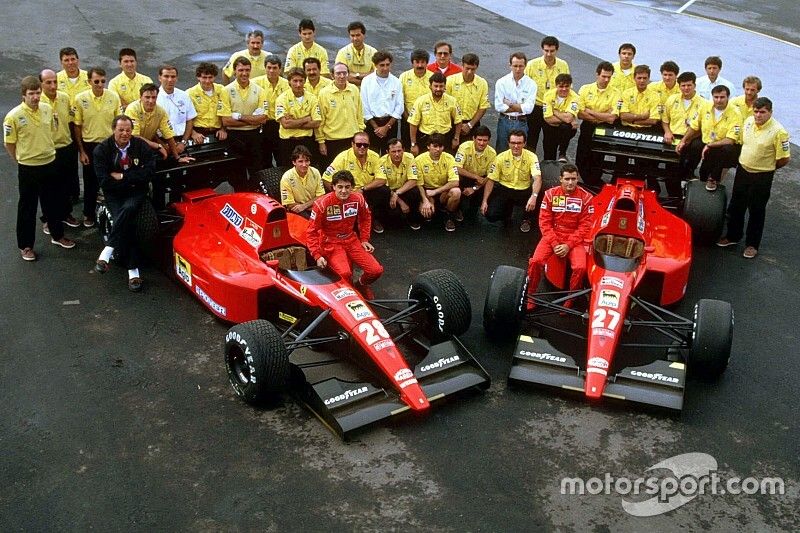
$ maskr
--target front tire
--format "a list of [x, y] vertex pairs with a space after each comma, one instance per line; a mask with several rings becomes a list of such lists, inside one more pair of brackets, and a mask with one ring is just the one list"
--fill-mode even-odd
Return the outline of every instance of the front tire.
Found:
[[524, 316], [524, 310], [528, 279], [526, 271], [519, 268], [505, 265], [501, 265], [496, 268], [491, 277], [485, 300], [483, 315], [483, 326], [488, 336], [493, 339], [500, 340], [517, 335]]
[[724, 372], [729, 362], [732, 344], [734, 316], [731, 304], [720, 300], [702, 299], [695, 306], [693, 331], [688, 361], [689, 371], [703, 378], [710, 379], [716, 379]]
[[409, 289], [409, 299], [419, 300], [427, 304], [429, 326], [426, 333], [434, 343], [445, 340], [451, 336], [464, 334], [470, 327], [472, 313], [470, 299], [462, 283], [451, 270], [437, 269], [421, 273], [414, 279]]
[[225, 363], [229, 380], [236, 394], [249, 404], [258, 405], [284, 391], [288, 388], [290, 377], [289, 355], [282, 337], [273, 324], [265, 320], [255, 320], [232, 326], [225, 338]]

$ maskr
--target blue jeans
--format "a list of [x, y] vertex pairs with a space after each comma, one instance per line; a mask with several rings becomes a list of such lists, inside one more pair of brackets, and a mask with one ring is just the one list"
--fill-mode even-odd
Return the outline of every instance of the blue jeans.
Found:
[[521, 120], [512, 120], [502, 113], [498, 119], [495, 147], [498, 154], [508, 149], [508, 139], [510, 131], [515, 130], [520, 130], [525, 132], [527, 138], [528, 130], [528, 126], [526, 118], [522, 116]]

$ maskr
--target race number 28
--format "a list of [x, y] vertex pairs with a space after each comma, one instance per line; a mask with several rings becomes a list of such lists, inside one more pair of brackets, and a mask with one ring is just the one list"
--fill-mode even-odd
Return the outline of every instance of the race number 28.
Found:
[[388, 339], [391, 337], [381, 322], [377, 319], [370, 322], [365, 322], [359, 325], [358, 331], [365, 335], [366, 343], [371, 345], [382, 339]]

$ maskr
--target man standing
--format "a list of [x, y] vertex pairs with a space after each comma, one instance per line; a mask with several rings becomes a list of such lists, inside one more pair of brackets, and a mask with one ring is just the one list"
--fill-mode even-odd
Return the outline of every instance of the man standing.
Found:
[[374, 247], [369, 241], [371, 228], [371, 216], [367, 203], [361, 194], [353, 191], [355, 179], [349, 171], [338, 171], [332, 177], [333, 191], [318, 199], [314, 202], [307, 232], [307, 245], [319, 268], [329, 267], [343, 279], [350, 283], [352, 279], [352, 262], [360, 267], [363, 273], [354, 286], [368, 301], [375, 298], [370, 285], [382, 275], [383, 268], [373, 255]]
[[387, 152], [389, 139], [397, 136], [397, 125], [400, 121], [404, 111], [403, 91], [400, 80], [391, 73], [392, 55], [386, 51], [380, 50], [371, 55], [374, 66], [374, 73], [367, 75], [361, 85], [361, 96], [364, 118], [371, 145], [375, 151], [381, 154]]
[[462, 113], [461, 132], [461, 139], [471, 139], [475, 128], [480, 125], [480, 121], [490, 106], [488, 98], [488, 84], [486, 80], [476, 74], [479, 66], [479, 58], [476, 54], [468, 53], [462, 57], [463, 71], [446, 78], [446, 92], [455, 98]]
[[132, 134], [146, 142], [152, 149], [160, 154], [163, 160], [171, 154], [179, 162], [189, 162], [189, 158], [182, 159], [177, 149], [177, 145], [174, 139], [174, 133], [168, 119], [166, 111], [156, 103], [158, 91], [158, 87], [150, 83], [144, 85], [140, 90], [140, 99], [134, 101], [125, 109], [125, 115], [129, 117], [133, 124]]
[[253, 30], [247, 33], [246, 40], [247, 48], [233, 53], [223, 69], [223, 83], [228, 84], [234, 78], [234, 62], [239, 57], [245, 57], [250, 61], [251, 67], [251, 78], [255, 78], [266, 74], [265, 60], [271, 54], [263, 49], [264, 35], [261, 30]]
[[532, 112], [528, 117], [528, 149], [536, 153], [540, 133], [545, 127], [545, 122], [543, 114], [544, 104], [544, 94], [556, 88], [556, 77], [561, 74], [570, 74], [569, 66], [564, 60], [557, 57], [558, 50], [560, 45], [559, 40], [553, 36], [546, 36], [541, 40], [542, 57], [532, 59], [526, 64], [525, 72], [537, 85], [536, 103]]
[[413, 107], [414, 102], [422, 95], [430, 93], [430, 78], [433, 73], [426, 68], [430, 57], [428, 52], [422, 49], [418, 49], [413, 51], [410, 57], [412, 68], [403, 72], [399, 78], [403, 91], [404, 105], [403, 120], [401, 126], [401, 138], [404, 144], [406, 150], [410, 149], [410, 135], [408, 117]]
[[510, 131], [515, 130], [522, 131], [526, 136], [528, 129], [527, 117], [532, 113], [536, 100], [537, 84], [529, 77], [524, 72], [527, 60], [525, 54], [521, 52], [515, 52], [508, 58], [511, 72], [498, 80], [495, 86], [495, 96], [494, 105], [499, 114], [497, 129], [496, 151], [500, 153], [508, 149], [507, 141]]
[[541, 187], [541, 171], [536, 154], [526, 149], [525, 133], [521, 130], [512, 130], [507, 141], [510, 149], [499, 154], [490, 169], [484, 188], [481, 212], [489, 222], [510, 221], [514, 206], [524, 207], [520, 228], [520, 232], [527, 233], [532, 229], [530, 219], [536, 207], [536, 203]]
[[[542, 236], [529, 260], [528, 273], [528, 296], [533, 295], [537, 290], [543, 269], [548, 259], [554, 255], [563, 260], [569, 258], [571, 270], [569, 290], [574, 291], [581, 288], [586, 271], [586, 253], [583, 243], [591, 228], [594, 210], [592, 203], [592, 195], [578, 185], [578, 168], [568, 163], [561, 167], [560, 185], [547, 190], [542, 200], [539, 218], [539, 225]], [[531, 310], [536, 306], [530, 297], [526, 309]], [[563, 305], [572, 308], [572, 299]]]
[[212, 63], [202, 62], [197, 66], [195, 73], [198, 83], [186, 91], [192, 102], [197, 114], [193, 124], [192, 140], [201, 144], [206, 136], [215, 137], [221, 141], [227, 139], [227, 132], [222, 125], [222, 120], [218, 113], [222, 110], [224, 86], [215, 82], [218, 71], [217, 66]]
[[579, 107], [578, 118], [582, 119], [576, 153], [576, 164], [580, 170], [580, 174], [586, 184], [595, 186], [601, 184], [602, 171], [594, 165], [592, 157], [591, 146], [592, 137], [596, 127], [602, 125], [612, 125], [618, 120], [619, 108], [621, 104], [621, 94], [609, 85], [615, 68], [610, 62], [603, 61], [596, 67], [596, 82], [582, 86], [579, 91]]
[[730, 104], [738, 109], [743, 119], [753, 116], [753, 104], [758, 97], [759, 93], [762, 88], [762, 82], [757, 76], [747, 76], [743, 81], [743, 95], [735, 97], [730, 100]]
[[335, 60], [336, 63], [343, 63], [347, 65], [349, 74], [347, 80], [348, 82], [360, 87], [365, 76], [372, 72], [373, 68], [373, 62], [372, 57], [376, 49], [364, 43], [366, 29], [363, 23], [359, 21], [355, 21], [350, 23], [347, 28], [351, 43], [338, 51]]
[[617, 90], [621, 93], [630, 88], [634, 88], [636, 84], [634, 78], [635, 73], [634, 70], [636, 66], [633, 62], [636, 53], [636, 49], [634, 45], [630, 43], [623, 43], [618, 50], [619, 61], [613, 63], [614, 73], [611, 80], [611, 87]]
[[307, 147], [312, 154], [317, 150], [313, 137], [315, 129], [319, 127], [322, 119], [317, 97], [304, 89], [305, 81], [305, 72], [299, 68], [293, 68], [287, 73], [290, 90], [283, 93], [276, 99], [276, 119], [279, 124], [280, 147], [279, 151], [280, 157], [279, 166], [289, 166], [292, 152], [296, 146], [301, 144]]
[[287, 52], [284, 71], [287, 75], [292, 68], [303, 68], [305, 58], [313, 57], [319, 60], [322, 75], [329, 75], [328, 59], [328, 55], [325, 49], [315, 42], [315, 24], [309, 19], [303, 19], [299, 22], [298, 31], [301, 41], [290, 48]]
[[419, 206], [421, 200], [420, 191], [418, 185], [418, 174], [413, 155], [404, 151], [401, 141], [396, 138], [388, 140], [388, 153], [380, 159], [378, 178], [384, 179], [391, 192], [389, 204], [389, 213], [395, 213], [399, 210], [402, 216], [406, 218], [412, 230], [417, 230], [421, 228]]
[[734, 245], [742, 238], [745, 212], [750, 211], [746, 234], [746, 246], [743, 256], [747, 258], [753, 258], [757, 255], [763, 231], [768, 200], [775, 171], [789, 163], [790, 157], [789, 135], [782, 125], [772, 118], [772, 103], [770, 99], [760, 96], [753, 105], [753, 116], [745, 120], [742, 130], [742, 148], [736, 172], [732, 195], [728, 209], [728, 222], [727, 235], [716, 244], [722, 247]]
[[452, 155], [444, 152], [446, 140], [442, 134], [435, 133], [430, 136], [426, 152], [416, 157], [415, 162], [419, 177], [418, 182], [421, 197], [420, 212], [423, 217], [430, 222], [436, 211], [438, 205], [444, 208], [447, 219], [445, 225], [445, 230], [449, 232], [455, 231], [457, 221], [463, 221], [463, 215], [459, 209], [461, 198], [461, 192], [459, 186], [458, 168]]
[[462, 71], [461, 67], [451, 61], [452, 53], [452, 47], [449, 43], [442, 41], [436, 43], [434, 48], [435, 52], [435, 61], [427, 65], [427, 70], [433, 73], [439, 72], [446, 77], [456, 74]]
[[136, 293], [142, 289], [142, 280], [138, 269], [141, 259], [136, 240], [136, 222], [137, 214], [143, 203], [148, 201], [149, 184], [155, 173], [156, 159], [155, 152], [141, 139], [133, 136], [131, 118], [121, 115], [114, 118], [112, 125], [113, 134], [97, 145], [94, 151], [94, 162], [98, 178], [105, 197], [105, 201], [112, 215], [113, 223], [107, 244], [101, 252], [95, 264], [95, 271], [101, 274], [108, 272], [110, 259], [115, 252], [126, 261], [128, 272], [128, 289]]
[[348, 82], [348, 67], [343, 63], [336, 63], [333, 70], [334, 82], [320, 91], [319, 98], [319, 107], [322, 118], [321, 124], [317, 130], [317, 140], [319, 144], [319, 152], [321, 156], [320, 166], [326, 166], [341, 152], [349, 148], [354, 134], [364, 130], [364, 122], [361, 96], [358, 88], [353, 84]]
[[415, 102], [408, 117], [411, 145], [411, 152], [416, 155], [427, 149], [428, 138], [435, 133], [442, 134], [447, 141], [447, 148], [455, 151], [460, 143], [462, 115], [455, 98], [445, 93], [446, 85], [446, 78], [441, 72], [435, 72], [430, 79], [431, 93], [420, 96]]
[[262, 125], [262, 139], [263, 161], [265, 168], [272, 168], [274, 159], [276, 166], [279, 160], [279, 148], [280, 144], [279, 125], [275, 117], [277, 98], [284, 92], [290, 89], [288, 81], [281, 76], [281, 61], [277, 56], [271, 55], [266, 58], [266, 75], [250, 80], [261, 87], [268, 101], [268, 113], [266, 122]]
[[489, 171], [496, 158], [496, 150], [489, 145], [491, 134], [488, 127], [480, 125], [474, 131], [475, 135], [471, 141], [465, 141], [460, 145], [455, 157], [455, 162], [458, 168], [459, 186], [461, 190], [462, 204], [467, 203], [466, 207], [462, 207], [462, 212], [472, 218], [476, 215], [481, 203], [483, 194], [482, 189], [486, 182]]
[[722, 61], [720, 57], [716, 56], [711, 56], [706, 59], [704, 64], [706, 75], [697, 80], [697, 90], [700, 95], [708, 101], [712, 100], [711, 92], [713, 88], [719, 85], [725, 85], [729, 90], [732, 96], [735, 92], [735, 87], [732, 82], [720, 76], [722, 65]]
[[566, 162], [567, 150], [570, 142], [577, 132], [578, 125], [579, 97], [572, 89], [572, 78], [570, 74], [559, 74], [555, 81], [555, 88], [546, 92], [543, 98], [544, 106], [543, 116], [545, 121], [543, 145], [544, 160], [555, 160], [557, 155], [560, 160]]
[[21, 85], [22, 102], [7, 114], [4, 121], [4, 144], [9, 155], [18, 165], [19, 199], [17, 213], [17, 243], [23, 260], [35, 262], [36, 256], [33, 250], [35, 240], [37, 207], [40, 201], [49, 225], [51, 243], [69, 249], [75, 246], [74, 242], [64, 237], [62, 220], [63, 208], [56, 198], [55, 192], [58, 186], [56, 181], [62, 177], [56, 175], [56, 153], [53, 137], [58, 127], [53, 110], [48, 103], [40, 103], [41, 95], [41, 83], [35, 76], [28, 76], [23, 79]]
[[151, 78], [137, 72], [137, 56], [135, 50], [128, 48], [122, 48], [119, 53], [119, 63], [122, 71], [109, 82], [109, 89], [117, 93], [120, 98], [123, 109], [140, 96], [140, 90], [143, 85], [153, 82]]
[[623, 125], [636, 128], [649, 128], [659, 133], [663, 132], [660, 126], [661, 118], [659, 110], [659, 95], [649, 89], [650, 69], [648, 65], [637, 65], [634, 69], [634, 76], [635, 86], [624, 91], [621, 96], [622, 102], [620, 110], [620, 115]]
[[105, 89], [106, 73], [104, 69], [97, 67], [90, 69], [88, 74], [92, 89], [80, 93], [76, 96], [73, 104], [74, 110], [75, 137], [78, 147], [80, 161], [83, 166], [84, 196], [83, 209], [84, 218], [82, 223], [86, 227], [92, 227], [95, 222], [95, 215], [98, 187], [98, 183], [93, 162], [94, 150], [97, 145], [111, 135], [112, 131], [111, 125], [114, 117], [122, 113], [121, 103], [119, 97], [115, 92]]
[[287, 209], [306, 218], [310, 217], [312, 206], [315, 200], [325, 194], [319, 170], [311, 166], [311, 152], [304, 146], [298, 145], [291, 154], [293, 167], [285, 172], [280, 181], [281, 204]]
[[[74, 105], [76, 95], [91, 88], [86, 70], [80, 69], [80, 61], [77, 51], [71, 47], [65, 47], [60, 50], [59, 55], [62, 70], [57, 73], [58, 90], [67, 94], [70, 100], [70, 104]], [[75, 143], [75, 161], [71, 165], [69, 171], [65, 176], [68, 181], [68, 191], [72, 201], [76, 201], [80, 195], [80, 180], [78, 170], [78, 163], [77, 136], [75, 132], [73, 123], [73, 143]]]
[[171, 65], [161, 65], [158, 74], [160, 86], [157, 103], [166, 110], [175, 134], [179, 153], [185, 150], [187, 141], [192, 138], [193, 128], [193, 122], [197, 115], [195, 108], [186, 92], [176, 87], [178, 76], [177, 69]]
[[250, 82], [250, 64], [248, 59], [244, 57], [239, 57], [234, 60], [234, 73], [235, 79], [223, 89], [222, 110], [218, 113], [222, 120], [223, 125], [228, 131], [228, 136], [235, 149], [244, 157], [250, 179], [264, 167], [261, 148], [262, 141], [259, 131], [262, 124], [266, 121], [268, 113], [268, 103], [262, 89], [257, 85]]

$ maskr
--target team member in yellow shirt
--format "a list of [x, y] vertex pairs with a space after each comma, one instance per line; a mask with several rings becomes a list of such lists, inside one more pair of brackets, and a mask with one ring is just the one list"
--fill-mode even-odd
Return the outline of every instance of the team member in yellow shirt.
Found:
[[233, 145], [244, 157], [248, 172], [251, 178], [264, 167], [261, 148], [260, 128], [267, 118], [269, 104], [264, 93], [260, 87], [250, 81], [250, 60], [244, 57], [239, 57], [234, 60], [234, 73], [235, 79], [224, 88], [221, 109], [218, 113], [222, 120], [223, 126], [228, 130], [228, 137]]
[[411, 152], [416, 155], [427, 148], [427, 140], [430, 135], [437, 133], [444, 135], [447, 142], [447, 149], [455, 151], [460, 143], [461, 130], [459, 126], [463, 120], [461, 111], [455, 98], [445, 93], [446, 85], [446, 78], [441, 72], [435, 72], [430, 79], [430, 93], [422, 95], [415, 101], [408, 118], [411, 143]]
[[464, 213], [472, 219], [477, 215], [483, 195], [483, 187], [486, 183], [486, 178], [498, 152], [488, 144], [492, 136], [492, 132], [485, 126], [478, 126], [474, 131], [475, 135], [472, 140], [463, 142], [456, 153], [456, 165], [458, 169], [458, 185], [461, 189], [461, 200], [462, 206], [460, 211], [456, 213], [456, 222], [463, 220]]
[[311, 166], [311, 153], [304, 145], [298, 145], [293, 151], [291, 155], [293, 167], [285, 172], [280, 181], [281, 203], [289, 210], [304, 217], [309, 219], [314, 201], [325, 194], [319, 170]]
[[412, 52], [410, 59], [412, 68], [403, 72], [399, 78], [403, 92], [404, 104], [404, 110], [401, 125], [401, 139], [406, 150], [409, 150], [411, 146], [408, 117], [413, 107], [414, 102], [422, 95], [430, 93], [430, 78], [434, 73], [426, 69], [431, 55], [426, 51], [421, 49], [417, 49]]
[[178, 162], [188, 162], [188, 157], [182, 161], [174, 139], [175, 135], [165, 110], [156, 103], [158, 92], [158, 87], [151, 83], [143, 86], [140, 90], [140, 99], [133, 102], [125, 109], [125, 114], [133, 121], [132, 134], [143, 140], [165, 160], [170, 153]]
[[332, 80], [321, 76], [320, 60], [314, 57], [310, 57], [303, 60], [302, 67], [306, 76], [305, 86], [305, 91], [318, 97], [321, 90], [332, 83]]
[[266, 75], [253, 79], [252, 82], [260, 86], [268, 99], [269, 105], [267, 120], [262, 127], [262, 140], [263, 160], [266, 168], [271, 168], [273, 164], [277, 165], [279, 160], [279, 148], [280, 144], [279, 125], [275, 117], [277, 98], [284, 92], [290, 90], [288, 81], [280, 76], [282, 64], [277, 56], [271, 55], [266, 58]]
[[753, 115], [753, 104], [758, 97], [759, 93], [762, 88], [762, 82], [757, 76], [747, 76], [743, 81], [743, 94], [739, 96], [735, 97], [730, 100], [730, 104], [737, 108], [742, 116], [743, 120]]
[[543, 144], [543, 154], [545, 160], [555, 160], [557, 155], [560, 160], [566, 161], [567, 151], [570, 142], [577, 132], [578, 125], [579, 97], [572, 89], [572, 78], [570, 74], [559, 74], [555, 81], [555, 88], [546, 92], [543, 98], [544, 105], [543, 114], [545, 122]]
[[280, 149], [279, 147], [280, 166], [289, 166], [291, 154], [295, 147], [302, 144], [313, 154], [318, 151], [314, 136], [314, 130], [320, 126], [322, 119], [317, 97], [304, 89], [306, 76], [303, 70], [299, 68], [292, 68], [287, 75], [290, 90], [284, 92], [276, 99], [276, 119], [279, 125]]
[[92, 89], [80, 93], [76, 96], [73, 103], [74, 113], [75, 136], [78, 147], [80, 161], [83, 166], [84, 198], [83, 203], [84, 227], [92, 227], [95, 222], [96, 199], [99, 187], [94, 165], [94, 151], [97, 145], [109, 137], [112, 133], [112, 122], [114, 118], [122, 113], [120, 98], [116, 93], [105, 88], [106, 78], [105, 69], [94, 67], [87, 72]]
[[58, 190], [56, 183], [55, 150], [53, 135], [58, 129], [52, 108], [46, 103], [40, 103], [41, 95], [41, 83], [35, 76], [28, 76], [21, 81], [22, 103], [10, 111], [6, 116], [4, 122], [4, 144], [9, 155], [18, 165], [19, 200], [17, 214], [17, 242], [22, 258], [27, 261], [36, 261], [36, 256], [33, 250], [35, 240], [37, 207], [40, 201], [45, 216], [49, 222], [51, 242], [64, 248], [73, 248], [76, 244], [63, 236], [62, 209], [54, 193]]
[[234, 62], [239, 57], [245, 57], [250, 61], [251, 67], [251, 80], [266, 74], [265, 60], [271, 53], [262, 49], [264, 40], [264, 33], [260, 30], [252, 30], [247, 35], [246, 40], [247, 48], [233, 53], [223, 69], [223, 81], [226, 85], [234, 78]]
[[619, 109], [621, 105], [621, 94], [609, 85], [615, 68], [610, 62], [603, 61], [596, 67], [596, 82], [584, 85], [579, 90], [579, 107], [578, 118], [582, 120], [576, 152], [576, 164], [580, 170], [580, 174], [587, 185], [601, 185], [602, 172], [593, 162], [592, 158], [591, 145], [592, 136], [596, 127], [602, 125], [612, 125], [619, 119]]
[[677, 82], [677, 77], [679, 73], [679, 67], [674, 61], [666, 61], [660, 66], [661, 80], [651, 82], [649, 86], [650, 90], [655, 92], [659, 95], [660, 101], [660, 110], [663, 118], [664, 109], [667, 99], [671, 96], [680, 93], [680, 88]]
[[637, 65], [634, 70], [635, 87], [624, 90], [621, 97], [620, 117], [623, 125], [636, 128], [649, 128], [652, 132], [662, 133], [661, 116], [659, 112], [659, 95], [648, 88], [650, 77], [650, 68], [646, 65]]
[[378, 179], [384, 179], [391, 192], [387, 216], [396, 215], [399, 209], [401, 217], [405, 217], [412, 230], [419, 230], [421, 226], [421, 216], [419, 210], [419, 206], [421, 199], [418, 183], [418, 173], [413, 154], [404, 151], [401, 141], [396, 138], [390, 138], [387, 144], [388, 148], [387, 152], [379, 161]]
[[532, 226], [530, 220], [536, 208], [537, 198], [541, 188], [541, 170], [536, 154], [524, 148], [526, 144], [524, 130], [511, 130], [509, 134], [508, 149], [497, 156], [489, 172], [487, 181], [484, 188], [481, 212], [489, 222], [508, 221], [512, 218], [514, 205], [524, 207], [520, 229], [523, 233], [529, 232]]
[[335, 63], [344, 63], [348, 68], [348, 82], [360, 87], [362, 81], [364, 77], [373, 71], [373, 64], [372, 57], [376, 50], [375, 48], [364, 43], [366, 29], [363, 23], [359, 21], [355, 21], [350, 23], [347, 28], [351, 43], [339, 50], [335, 58]]
[[218, 113], [222, 110], [224, 86], [215, 82], [218, 72], [217, 66], [208, 62], [202, 62], [196, 67], [195, 74], [198, 83], [186, 91], [193, 104], [197, 114], [193, 123], [192, 140], [197, 143], [203, 143], [206, 136], [215, 137], [219, 140], [227, 140], [227, 132], [222, 125], [222, 120]]
[[757, 255], [763, 233], [766, 211], [775, 171], [790, 163], [790, 146], [789, 135], [782, 125], [772, 118], [772, 102], [768, 98], [758, 97], [753, 105], [753, 116], [746, 119], [742, 128], [742, 148], [736, 172], [731, 200], [728, 209], [727, 235], [716, 244], [723, 247], [737, 244], [744, 234], [744, 215], [749, 210], [749, 218], [746, 233], [746, 247], [743, 254], [745, 258], [753, 258]]
[[148, 83], [152, 83], [152, 78], [137, 72], [137, 56], [135, 50], [128, 48], [122, 48], [119, 53], [119, 63], [122, 71], [109, 82], [109, 89], [117, 93], [122, 103], [123, 109], [132, 102], [140, 97], [140, 90], [142, 86]]
[[553, 36], [545, 36], [541, 42], [542, 56], [531, 60], [526, 64], [525, 72], [537, 85], [536, 102], [533, 111], [528, 117], [528, 149], [535, 152], [538, 144], [539, 134], [545, 127], [545, 122], [543, 114], [544, 106], [544, 94], [556, 87], [555, 81], [557, 76], [561, 74], [570, 74], [569, 66], [566, 61], [557, 57], [558, 50], [560, 46], [559, 40]]
[[679, 94], [670, 96], [665, 103], [662, 118], [662, 126], [664, 130], [664, 144], [672, 145], [679, 140], [674, 137], [684, 136], [692, 121], [708, 102], [696, 92], [696, 75], [692, 72], [682, 72], [678, 78]]
[[476, 74], [480, 60], [476, 54], [469, 53], [462, 56], [462, 72], [454, 74], [446, 78], [446, 93], [454, 97], [458, 104], [462, 114], [461, 131], [461, 139], [472, 139], [474, 131], [480, 124], [482, 118], [490, 106], [488, 98], [488, 84], [486, 80]]
[[338, 154], [327, 168], [323, 176], [323, 184], [328, 191], [333, 190], [332, 181], [334, 175], [339, 171], [345, 170], [350, 172], [355, 178], [354, 190], [362, 193], [367, 201], [373, 214], [373, 223], [372, 230], [377, 233], [383, 233], [383, 225], [388, 207], [391, 194], [385, 179], [379, 176], [380, 162], [380, 156], [375, 152], [369, 149], [369, 136], [364, 132], [357, 132], [352, 138], [351, 147]]
[[[434, 133], [429, 136], [426, 151], [415, 158], [415, 164], [418, 174], [418, 183], [421, 199], [419, 210], [422, 217], [428, 221], [432, 220], [438, 206], [442, 207], [447, 218], [444, 229], [450, 233], [456, 230], [456, 217], [462, 218], [458, 216], [461, 197], [461, 190], [459, 186], [458, 168], [454, 157], [444, 151], [447, 140], [445, 136], [439, 133]], [[444, 77], [441, 73], [435, 73], [434, 76], [440, 75]]]
[[294, 68], [302, 68], [304, 60], [309, 57], [313, 57], [319, 59], [321, 66], [321, 72], [324, 76], [329, 74], [328, 59], [328, 54], [325, 49], [315, 42], [315, 24], [309, 19], [302, 19], [298, 26], [298, 31], [301, 41], [290, 48], [287, 52], [284, 72], [288, 75], [289, 71]]
[[355, 85], [347, 81], [349, 73], [347, 65], [343, 63], [336, 63], [333, 70], [334, 82], [321, 90], [319, 96], [319, 106], [322, 118], [322, 122], [316, 133], [321, 159], [320, 164], [325, 167], [341, 152], [349, 148], [354, 134], [365, 129], [362, 103], [359, 90]]
[[637, 86], [634, 79], [636, 66], [633, 62], [636, 53], [636, 49], [634, 45], [630, 43], [622, 43], [618, 50], [619, 61], [613, 63], [614, 69], [614, 74], [611, 80], [611, 87], [617, 90], [621, 93], [628, 89]]
[[[60, 62], [62, 66], [62, 70], [57, 73], [58, 90], [68, 94], [71, 104], [74, 104], [75, 96], [79, 93], [90, 89], [87, 73], [85, 70], [80, 69], [80, 62], [78, 54], [74, 47], [64, 47], [59, 52]], [[77, 143], [75, 149], [75, 168], [67, 176], [69, 183], [68, 189], [71, 198], [75, 201], [80, 197], [80, 182], [77, 169], [78, 157]], [[73, 139], [77, 138], [76, 137], [73, 124]]]

